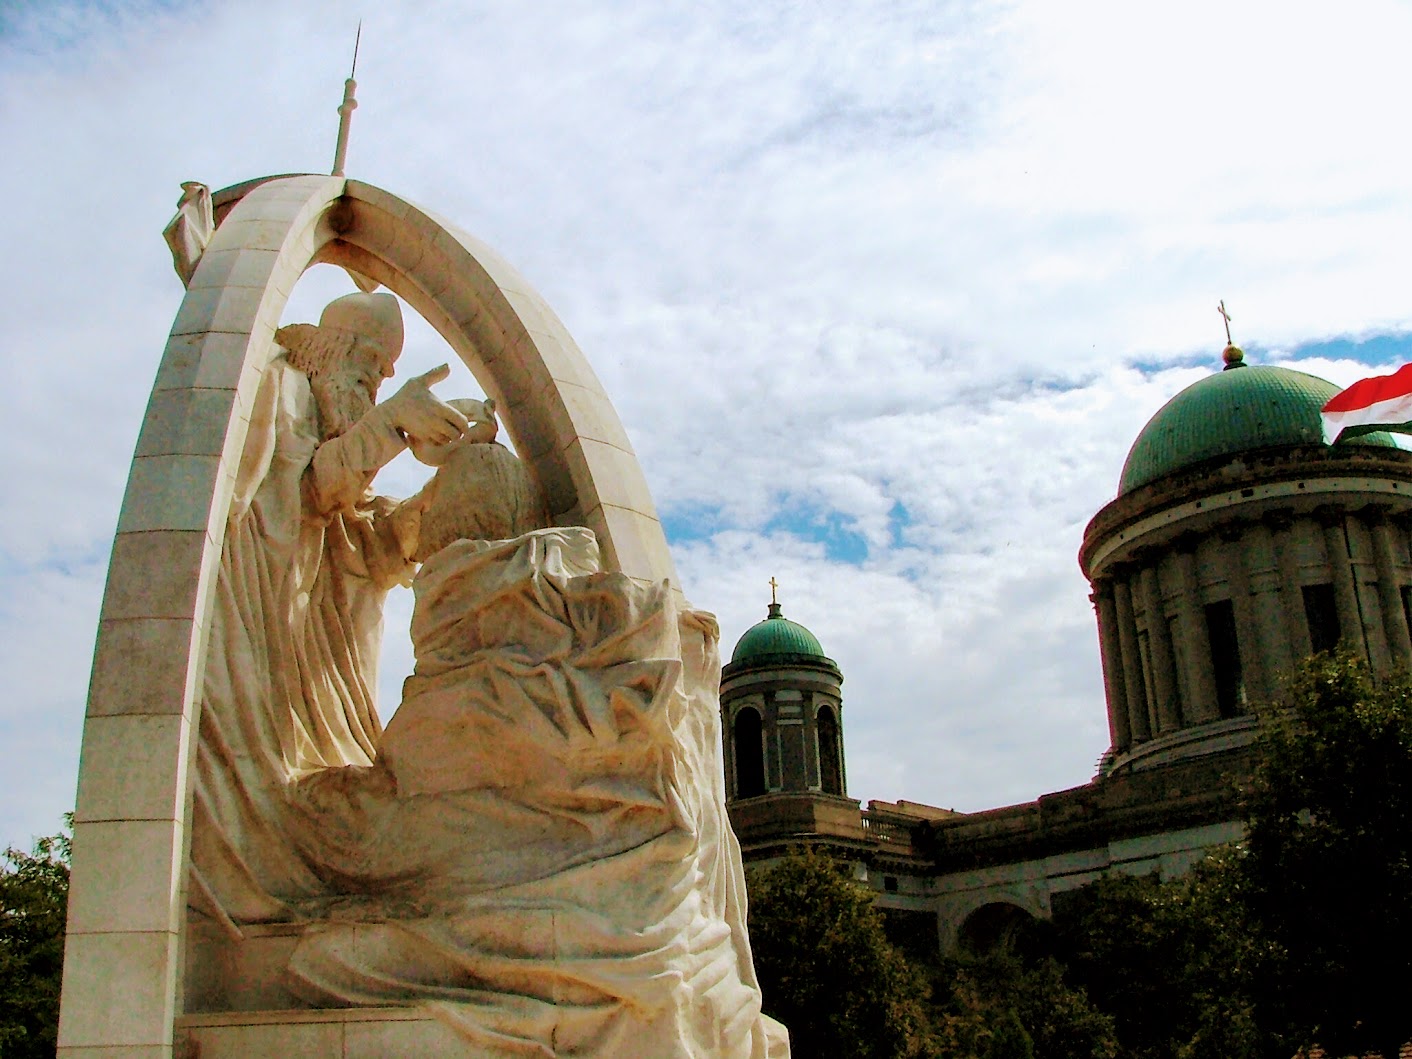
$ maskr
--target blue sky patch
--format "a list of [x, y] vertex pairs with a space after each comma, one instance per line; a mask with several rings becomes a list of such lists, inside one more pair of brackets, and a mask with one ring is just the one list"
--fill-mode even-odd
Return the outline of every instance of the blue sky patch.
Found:
[[672, 509], [661, 514], [661, 523], [669, 544], [682, 544], [707, 540], [726, 527], [722, 518], [719, 507], [702, 503], [689, 502], [684, 504], [674, 505]]
[[784, 532], [798, 538], [823, 545], [827, 558], [833, 561], [859, 565], [868, 557], [868, 546], [864, 537], [851, 527], [851, 520], [838, 511], [821, 509], [807, 501], [786, 505], [763, 527], [766, 533]]
[[1340, 338], [1305, 343], [1289, 349], [1290, 355], [1297, 358], [1318, 357], [1332, 359], [1351, 359], [1370, 364], [1383, 364], [1389, 361], [1412, 362], [1412, 332], [1394, 332], [1374, 335], [1362, 339]]
[[901, 548], [906, 543], [904, 539], [905, 531], [913, 525], [913, 520], [910, 510], [900, 501], [895, 501], [889, 515], [889, 534], [893, 548]]
[[[778, 502], [776, 512], [758, 531], [761, 535], [783, 534], [822, 545], [829, 560], [857, 565], [868, 557], [869, 548], [865, 537], [853, 528], [853, 520], [842, 512], [822, 508], [813, 503], [785, 497]], [[719, 507], [707, 504], [686, 503], [677, 505], [662, 515], [662, 525], [669, 544], [683, 544], [707, 540], [728, 529], [741, 528], [724, 517]], [[894, 544], [900, 544], [903, 532], [911, 523], [911, 514], [903, 504], [895, 503], [889, 518], [889, 530]]]
[[[1301, 359], [1307, 358], [1350, 359], [1369, 364], [1384, 364], [1390, 361], [1412, 362], [1412, 332], [1384, 332], [1359, 338], [1343, 337], [1316, 340], [1278, 349], [1282, 358]], [[1168, 357], [1139, 356], [1130, 361], [1132, 366], [1145, 374], [1181, 367], [1208, 367], [1214, 369], [1221, 367], [1220, 351], [1199, 350]], [[1269, 363], [1271, 359], [1271, 347], [1252, 342], [1241, 344], [1249, 364]]]

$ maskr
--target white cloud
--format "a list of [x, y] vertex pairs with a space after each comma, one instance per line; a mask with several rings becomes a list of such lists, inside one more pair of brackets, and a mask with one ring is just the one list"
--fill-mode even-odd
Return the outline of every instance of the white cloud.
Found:
[[[445, 3], [381, 3], [365, 22], [349, 171], [460, 222], [516, 263], [563, 317], [615, 399], [664, 514], [704, 517], [676, 557], [692, 600], [720, 614], [727, 645], [762, 614], [770, 575], [783, 582], [786, 613], [810, 626], [844, 668], [850, 792], [976, 808], [1086, 780], [1106, 742], [1093, 620], [1075, 557], [1085, 521], [1112, 496], [1127, 446], [1149, 414], [1214, 361], [1224, 340], [1214, 303], [1224, 296], [1244, 345], [1285, 351], [1320, 338], [1412, 329], [1412, 223], [1404, 183], [1412, 153], [1402, 129], [1412, 15], [1404, 5], [1194, 4], [1160, 15], [1145, 5], [1009, 3], [773, 5]], [[338, 2], [85, 3], [56, 1], [0, 15], [1, 242], [9, 313], [0, 322], [3, 355], [0, 670], [8, 691], [0, 716], [15, 775], [0, 806], [0, 842], [51, 829], [68, 805], [103, 566], [147, 392], [180, 294], [159, 236], [184, 178], [219, 186], [266, 173], [327, 169], [355, 20]], [[297, 291], [289, 319], [311, 319], [344, 282], [330, 269]], [[834, 559], [810, 521], [853, 529], [868, 548], [860, 563]], [[412, 329], [402, 371], [412, 375], [446, 358], [441, 342], [424, 326]], [[410, 657], [404, 640], [391, 649], [383, 687], [393, 690]], [[1345, 383], [1363, 366], [1322, 360], [1309, 369]], [[415, 488], [417, 468], [399, 464], [387, 476], [390, 492]], [[461, 368], [447, 394], [472, 386]]]

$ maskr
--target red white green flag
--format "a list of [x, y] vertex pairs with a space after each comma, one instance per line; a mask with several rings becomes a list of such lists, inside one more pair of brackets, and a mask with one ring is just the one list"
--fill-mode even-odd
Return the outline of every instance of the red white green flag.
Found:
[[1412, 364], [1407, 364], [1391, 375], [1369, 377], [1355, 382], [1329, 400], [1322, 410], [1324, 441], [1330, 445], [1343, 433], [1352, 429], [1356, 433], [1368, 432], [1354, 428], [1401, 429], [1405, 432], [1412, 432]]

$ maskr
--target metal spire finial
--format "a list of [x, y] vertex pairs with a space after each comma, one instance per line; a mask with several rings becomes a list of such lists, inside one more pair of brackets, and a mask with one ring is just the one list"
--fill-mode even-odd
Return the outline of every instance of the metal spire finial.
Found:
[[350, 74], [345, 83], [343, 100], [337, 110], [340, 118], [332, 176], [343, 176], [351, 121], [351, 113], [358, 105], [355, 98], [356, 84], [354, 77], [361, 36], [361, 19], [355, 36], [355, 46]]
[[771, 589], [771, 593], [772, 599], [769, 605], [767, 615], [768, 618], [778, 618], [782, 617], [782, 610], [777, 598], [778, 581], [772, 576], [769, 582]]
[[1224, 300], [1219, 301], [1218, 310], [1224, 321], [1227, 339], [1227, 345], [1223, 351], [1222, 357], [1226, 370], [1244, 367], [1244, 353], [1232, 340], [1230, 329], [1230, 322], [1232, 318], [1224, 306]]

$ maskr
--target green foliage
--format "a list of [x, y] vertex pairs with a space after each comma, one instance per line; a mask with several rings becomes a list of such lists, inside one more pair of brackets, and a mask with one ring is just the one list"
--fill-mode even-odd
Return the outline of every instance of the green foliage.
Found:
[[1009, 1008], [995, 1021], [985, 1059], [1035, 1059], [1035, 1049], [1033, 1041], [1014, 1008]]
[[1316, 1040], [1332, 1054], [1379, 1051], [1392, 1056], [1412, 1035], [1412, 768], [1412, 683], [1406, 675], [1378, 683], [1364, 664], [1346, 655], [1321, 655], [1303, 667], [1282, 710], [1264, 717], [1255, 782], [1248, 804], [1247, 907], [1276, 955], [1254, 995], [1258, 1018], [1290, 1052]]
[[1023, 959], [1008, 951], [923, 965], [913, 964], [886, 940], [882, 915], [874, 906], [872, 892], [848, 879], [838, 865], [816, 852], [794, 854], [767, 870], [751, 872], [749, 929], [766, 1011], [788, 1027], [796, 1056], [959, 1059], [1117, 1059], [1113, 1020], [1096, 1009], [1081, 991], [1069, 988], [1056, 961], [1042, 957]]
[[1238, 849], [1221, 849], [1185, 875], [1165, 882], [1154, 876], [1111, 875], [1069, 896], [1054, 913], [1051, 942], [1071, 981], [1114, 1018], [1122, 1055], [1136, 1059], [1179, 1057], [1186, 1059], [1256, 1059], [1266, 1046], [1253, 1024], [1250, 996], [1252, 983], [1267, 965], [1268, 948], [1250, 930], [1244, 904], [1243, 852]]
[[11, 848], [4, 853], [0, 871], [0, 1054], [7, 1059], [36, 1059], [55, 1055], [67, 899], [70, 847], [67, 834], [37, 840], [30, 855]]
[[1055, 910], [1052, 949], [1071, 981], [1114, 1017], [1124, 1059], [1283, 1059], [1317, 1042], [1331, 1054], [1395, 1054], [1412, 1035], [1412, 980], [1412, 685], [1405, 676], [1379, 683], [1365, 665], [1345, 655], [1322, 655], [1303, 666], [1285, 702], [1265, 713], [1255, 755], [1255, 776], [1246, 807], [1247, 841], [1217, 852], [1179, 878], [1110, 876], [1074, 894]]
[[1118, 1053], [1113, 1019], [1096, 1008], [1082, 990], [1073, 988], [1065, 979], [1063, 967], [1052, 958], [1029, 953], [1023, 956], [1006, 950], [979, 956], [963, 956], [945, 962], [938, 973], [937, 993], [945, 997], [936, 1017], [937, 1059], [998, 1059], [1002, 1056], [1023, 1056], [1038, 1059], [1115, 1059]]
[[924, 977], [886, 938], [881, 914], [873, 906], [873, 893], [846, 877], [837, 865], [819, 853], [795, 853], [769, 868], [751, 874], [749, 896], [749, 931], [766, 1012], [786, 1025], [790, 1033], [793, 1055], [862, 1059], [888, 1059], [933, 1055], [927, 1005], [929, 991]]

